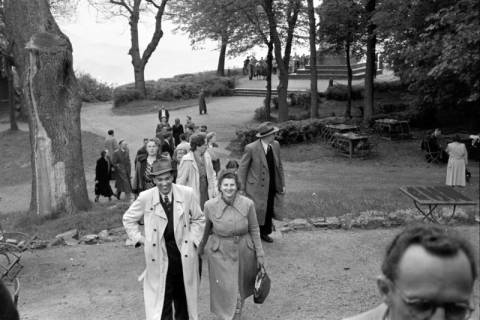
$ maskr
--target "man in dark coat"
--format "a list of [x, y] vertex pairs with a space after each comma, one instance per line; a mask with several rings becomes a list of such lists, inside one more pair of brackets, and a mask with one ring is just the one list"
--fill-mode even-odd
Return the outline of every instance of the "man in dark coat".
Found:
[[131, 194], [132, 192], [130, 179], [131, 177], [131, 166], [127, 144], [123, 139], [119, 143], [120, 148], [114, 152], [112, 159], [112, 165], [115, 169], [115, 178], [116, 196], [119, 200], [122, 192], [125, 192], [127, 200], [130, 200]]
[[176, 117], [174, 125], [172, 127], [172, 133], [175, 145], [175, 148], [180, 142], [180, 135], [184, 133], [184, 129], [182, 124], [180, 123], [180, 119]]
[[261, 238], [267, 242], [273, 242], [273, 239], [268, 235], [272, 232], [273, 226], [272, 219], [274, 215], [274, 202], [276, 194], [285, 194], [285, 181], [283, 167], [280, 156], [280, 145], [274, 138], [278, 128], [273, 126], [271, 122], [264, 122], [257, 128], [257, 135], [258, 140], [247, 145], [239, 166], [238, 173], [241, 183], [242, 191], [254, 201], [256, 210], [257, 218], [260, 228]]

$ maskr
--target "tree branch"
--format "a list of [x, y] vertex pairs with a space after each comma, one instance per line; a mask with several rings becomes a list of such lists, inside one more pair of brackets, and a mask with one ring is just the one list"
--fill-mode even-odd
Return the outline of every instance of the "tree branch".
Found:
[[109, 0], [110, 2], [110, 3], [124, 7], [130, 14], [133, 14], [133, 9], [124, 1], [126, 0]]

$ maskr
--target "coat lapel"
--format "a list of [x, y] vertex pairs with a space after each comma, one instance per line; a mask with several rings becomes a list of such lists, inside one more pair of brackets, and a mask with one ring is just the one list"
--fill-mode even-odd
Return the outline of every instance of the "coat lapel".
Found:
[[167, 217], [164, 211], [163, 207], [160, 202], [160, 200], [158, 188], [155, 187], [150, 190], [153, 192], [152, 197], [152, 202], [153, 214], [154, 214], [164, 219], [167, 219]]
[[184, 205], [185, 207], [183, 193], [175, 184], [172, 184], [172, 192], [174, 200], [173, 208], [174, 228], [175, 234], [177, 234], [177, 229], [182, 226], [183, 223]]
[[262, 144], [261, 139], [258, 139], [257, 142], [257, 152], [259, 156], [262, 160], [261, 160], [263, 164], [267, 169], [268, 167], [268, 165], [266, 157], [265, 151]]

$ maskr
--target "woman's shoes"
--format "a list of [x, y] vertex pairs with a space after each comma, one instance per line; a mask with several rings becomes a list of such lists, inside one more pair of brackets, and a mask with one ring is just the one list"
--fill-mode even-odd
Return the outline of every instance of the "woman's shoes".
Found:
[[94, 202], [99, 202], [99, 196], [96, 196], [94, 200]]

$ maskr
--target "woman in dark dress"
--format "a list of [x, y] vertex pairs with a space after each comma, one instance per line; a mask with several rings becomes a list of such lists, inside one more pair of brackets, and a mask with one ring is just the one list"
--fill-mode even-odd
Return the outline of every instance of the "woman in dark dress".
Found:
[[103, 150], [101, 153], [101, 157], [97, 160], [96, 166], [95, 187], [95, 202], [99, 202], [99, 196], [109, 197], [109, 201], [111, 201], [111, 196], [114, 195], [109, 182], [110, 180], [111, 168], [109, 160], [107, 157], [107, 150]]
[[146, 149], [147, 153], [139, 156], [135, 165], [135, 173], [132, 185], [133, 192], [137, 198], [141, 191], [143, 191], [156, 186], [152, 179], [150, 175], [152, 167], [154, 162], [158, 160], [161, 156], [158, 151], [159, 151], [159, 145], [160, 141], [156, 138], [147, 140]]

